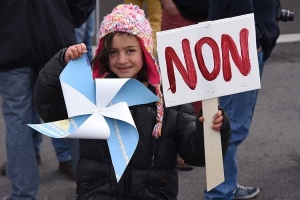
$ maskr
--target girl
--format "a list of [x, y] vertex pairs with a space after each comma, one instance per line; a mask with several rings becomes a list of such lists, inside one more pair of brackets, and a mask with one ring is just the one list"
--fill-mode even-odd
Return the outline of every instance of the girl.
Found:
[[[178, 178], [176, 168], [177, 152], [189, 165], [200, 166], [205, 165], [203, 130], [202, 123], [204, 119], [199, 112], [199, 117], [193, 116], [193, 108], [189, 105], [183, 105], [165, 109], [163, 102], [163, 96], [161, 92], [161, 79], [158, 66], [152, 54], [153, 44], [150, 25], [143, 12], [136, 6], [123, 4], [117, 7], [108, 15], [104, 19], [100, 28], [100, 41], [92, 62], [94, 78], [106, 77], [111, 78], [134, 78], [142, 82], [154, 93], [160, 98], [159, 102], [129, 107], [139, 133], [139, 140], [137, 148], [120, 181], [117, 183], [107, 143], [105, 140], [80, 140], [80, 159], [77, 171], [77, 200], [143, 200], [175, 200], [178, 192]], [[34, 94], [36, 107], [41, 117], [46, 121], [53, 121], [68, 118], [60, 86], [59, 75], [68, 62], [81, 56], [86, 50], [85, 44], [77, 44], [59, 52], [52, 58], [40, 73]], [[230, 138], [230, 125], [224, 111], [218, 110], [212, 123], [212, 130], [221, 131], [222, 145], [224, 154]]]

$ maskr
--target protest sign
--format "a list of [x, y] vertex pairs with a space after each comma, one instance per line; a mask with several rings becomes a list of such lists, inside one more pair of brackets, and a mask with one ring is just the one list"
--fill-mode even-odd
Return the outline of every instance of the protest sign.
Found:
[[243, 92], [260, 88], [260, 82], [258, 61], [257, 57], [256, 40], [254, 18], [254, 14], [250, 14], [241, 16], [214, 21], [205, 22], [189, 26], [157, 33], [157, 45], [158, 55], [162, 77], [163, 89], [165, 104], [168, 107], [202, 100], [203, 114], [205, 119], [204, 126], [205, 151], [206, 159], [207, 190], [211, 189], [223, 182], [224, 178], [222, 157], [220, 135], [212, 131], [210, 127], [214, 115], [218, 109], [218, 97]]

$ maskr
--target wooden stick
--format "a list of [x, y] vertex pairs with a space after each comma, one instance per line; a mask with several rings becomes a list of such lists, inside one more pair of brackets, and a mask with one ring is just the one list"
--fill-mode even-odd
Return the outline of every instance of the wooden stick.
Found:
[[207, 191], [209, 191], [223, 182], [224, 182], [224, 174], [223, 161], [222, 152], [221, 139], [220, 132], [214, 131], [211, 127], [214, 116], [218, 110], [218, 98], [211, 99], [202, 101], [202, 106], [204, 121], [203, 125], [204, 131], [205, 156], [206, 168]]

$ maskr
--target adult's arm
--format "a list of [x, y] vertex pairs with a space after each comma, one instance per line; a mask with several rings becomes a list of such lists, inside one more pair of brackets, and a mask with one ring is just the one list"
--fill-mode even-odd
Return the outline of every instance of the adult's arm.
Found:
[[253, 0], [210, 0], [209, 5], [209, 12], [208, 19], [211, 20], [217, 20], [219, 19], [233, 17], [246, 14], [253, 13]]
[[74, 27], [77, 28], [81, 26], [84, 23], [95, 8], [96, 6], [96, 0], [67, 0], [67, 3], [70, 11], [73, 18]]
[[180, 13], [177, 7], [173, 1], [174, 0], [160, 0], [163, 8], [171, 15], [175, 15]]

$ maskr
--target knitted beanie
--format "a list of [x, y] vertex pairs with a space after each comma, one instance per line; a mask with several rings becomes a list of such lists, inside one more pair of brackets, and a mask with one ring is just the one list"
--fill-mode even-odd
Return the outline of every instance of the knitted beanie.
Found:
[[[157, 107], [157, 122], [152, 133], [153, 137], [158, 138], [161, 136], [161, 132], [163, 115], [163, 96], [161, 90], [161, 78], [160, 74], [159, 67], [153, 55], [153, 47], [154, 47], [152, 35], [152, 30], [149, 22], [146, 18], [143, 10], [138, 7], [138, 6], [130, 4], [121, 4], [113, 9], [111, 13], [104, 17], [104, 19], [101, 24], [99, 34], [99, 44], [96, 50], [94, 58], [100, 53], [103, 46], [103, 39], [107, 34], [116, 32], [120, 32], [127, 33], [133, 35], [137, 37], [143, 51], [147, 68], [148, 82], [149, 80], [150, 85], [154, 86], [156, 90], [156, 94], [160, 100], [156, 103]], [[93, 78], [99, 78], [104, 77], [107, 72], [102, 72], [102, 67], [100, 61], [95, 61], [93, 67]]]

